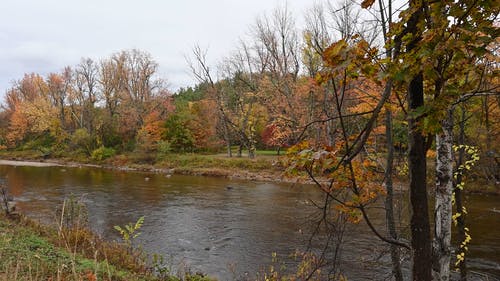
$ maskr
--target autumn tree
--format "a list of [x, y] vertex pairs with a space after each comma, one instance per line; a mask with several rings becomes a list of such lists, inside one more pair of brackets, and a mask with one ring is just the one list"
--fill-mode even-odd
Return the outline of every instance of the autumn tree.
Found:
[[[308, 11], [305, 16], [306, 24], [303, 36], [304, 38], [304, 45], [302, 48], [302, 61], [309, 77], [315, 79], [322, 70], [323, 65], [322, 60], [324, 50], [333, 42], [333, 38], [336, 36], [329, 27], [332, 24], [326, 14], [330, 14], [327, 10], [327, 4], [319, 3], [315, 3]], [[318, 95], [315, 99], [311, 98], [311, 107], [320, 113], [311, 114], [315, 121], [324, 120], [324, 122], [315, 122], [316, 128], [319, 134], [323, 134], [328, 145], [334, 145], [336, 132], [336, 122], [330, 118], [334, 113], [331, 100], [330, 89], [327, 85], [323, 85], [317, 94]]]
[[269, 123], [262, 132], [261, 138], [264, 144], [269, 147], [273, 147], [277, 149], [277, 153], [279, 156], [281, 148], [288, 146], [287, 140], [289, 139], [289, 135], [290, 133], [286, 124], [283, 120], [278, 119]]
[[[333, 146], [305, 144], [291, 149], [292, 166], [306, 171], [325, 195], [325, 203], [322, 207], [325, 213], [332, 208], [347, 216], [352, 222], [365, 221], [373, 233], [381, 240], [397, 247], [411, 249], [410, 245], [404, 240], [391, 233], [385, 234], [375, 227], [370, 219], [367, 209], [378, 197], [386, 194], [381, 182], [385, 180], [382, 174], [376, 173], [377, 159], [374, 153], [376, 151], [368, 145], [373, 142], [375, 129], [383, 108], [390, 94], [389, 90], [385, 92], [382, 82], [378, 78], [384, 70], [376, 67], [374, 60], [379, 51], [358, 35], [349, 38], [338, 40], [325, 49], [322, 56], [323, 62], [322, 69], [317, 75], [319, 83], [331, 91], [332, 105], [334, 111], [325, 119], [316, 122], [323, 122], [333, 119], [338, 125], [338, 135], [335, 139]], [[318, 176], [325, 176], [328, 180], [327, 184], [314, 179]], [[394, 264], [399, 265], [399, 260]]]
[[156, 152], [159, 141], [161, 140], [165, 130], [163, 123], [162, 117], [158, 111], [151, 111], [144, 119], [144, 123], [142, 127], [138, 130], [136, 138], [138, 147], [141, 152], [146, 153]]
[[239, 142], [238, 156], [241, 156], [243, 147], [247, 149], [249, 158], [253, 158], [255, 155], [256, 146], [260, 132], [263, 127], [262, 123], [267, 121], [267, 114], [266, 109], [259, 102], [259, 91], [264, 69], [262, 64], [262, 60], [258, 59], [259, 55], [259, 51], [242, 41], [239, 49], [223, 61], [220, 67], [223, 74], [223, 78], [220, 82], [227, 99], [226, 106], [229, 118], [229, 123], [236, 134]]
[[[60, 73], [51, 73], [45, 78], [37, 74], [26, 74], [24, 78], [16, 82], [6, 95], [6, 114], [10, 125], [6, 137], [11, 146], [15, 146], [34, 138], [49, 138], [63, 150], [67, 143], [71, 149], [84, 138], [87, 152], [98, 145], [126, 148], [132, 149], [136, 141], [150, 142], [148, 137], [155, 123], [164, 120], [172, 105], [169, 92], [166, 88], [164, 81], [157, 76], [157, 64], [149, 54], [136, 50], [119, 52], [98, 63], [89, 58], [85, 58], [73, 68], [67, 67]], [[70, 136], [78, 131], [77, 136]], [[141, 130], [141, 136], [136, 135]]]
[[[410, 2], [410, 7], [404, 15], [408, 17], [405, 29], [413, 35], [406, 37], [404, 43], [406, 50], [402, 65], [397, 73], [407, 72], [407, 77], [413, 77], [409, 85], [410, 121], [417, 121], [414, 123], [410, 122], [410, 174], [415, 173], [415, 177], [425, 179], [425, 152], [428, 146], [425, 134], [437, 133], [437, 179], [434, 240], [432, 265], [435, 279], [448, 280], [450, 275], [451, 238], [452, 194], [453, 190], [452, 143], [453, 117], [451, 104], [464, 93], [477, 91], [480, 84], [474, 81], [477, 76], [473, 71], [478, 65], [474, 58], [483, 56], [489, 43], [497, 39], [498, 32], [492, 24], [499, 11], [489, 1], [471, 2], [466, 1], [452, 2], [442, 1], [437, 3]], [[414, 247], [421, 246], [423, 257], [428, 258], [428, 250], [426, 242], [431, 237], [427, 232], [427, 218], [414, 214], [422, 224], [415, 224]], [[412, 194], [417, 200], [412, 200], [414, 211], [427, 216], [426, 200], [424, 196], [427, 190], [417, 190], [417, 186], [426, 186], [424, 181], [417, 179], [413, 181], [411, 176], [410, 190], [414, 186], [415, 190]], [[430, 280], [428, 273], [429, 261], [419, 266], [421, 270], [414, 272], [414, 277], [423, 280]], [[424, 93], [433, 98], [424, 106]], [[470, 17], [469, 21], [464, 19]]]
[[75, 69], [75, 88], [73, 94], [73, 101], [77, 104], [71, 107], [76, 110], [73, 114], [73, 117], [76, 118], [79, 128], [86, 128], [89, 133], [93, 134], [95, 130], [95, 105], [99, 100], [100, 98], [98, 90], [98, 64], [89, 58], [82, 59]]
[[189, 117], [185, 115], [181, 114], [173, 114], [168, 117], [164, 123], [164, 132], [162, 138], [167, 141], [171, 147], [173, 151], [180, 152], [193, 152], [195, 143], [195, 140], [192, 132], [188, 127], [189, 121]]
[[[366, 112], [372, 115], [356, 137], [351, 135], [355, 132], [348, 130], [352, 126], [347, 125], [347, 120], [353, 118], [342, 110], [349, 84], [346, 79], [358, 80], [362, 77], [369, 77], [378, 50], [371, 51], [370, 44], [365, 40], [359, 40], [355, 35], [350, 43], [347, 39], [337, 41], [324, 51], [323, 59], [330, 69], [323, 71], [322, 80], [332, 82], [334, 102], [343, 136], [342, 140], [345, 146], [343, 163], [351, 168], [352, 193], [356, 194], [355, 176], [352, 172], [353, 165], [352, 161], [365, 149], [381, 109], [389, 97], [394, 79], [400, 85], [407, 88], [407, 103], [402, 101], [401, 105], [407, 105], [409, 132], [410, 201], [413, 209], [411, 222], [412, 236], [413, 280], [430, 280], [432, 264], [430, 225], [428, 213], [426, 179], [426, 159], [425, 154], [432, 140], [432, 134], [437, 120], [442, 120], [447, 110], [439, 107], [441, 98], [437, 98], [440, 94], [444, 82], [448, 81], [450, 73], [456, 77], [466, 77], [458, 71], [443, 72], [438, 69], [453, 61], [453, 52], [443, 50], [448, 56], [440, 58], [423, 54], [439, 54], [435, 48], [440, 44], [447, 45], [442, 36], [448, 32], [434, 32], [433, 26], [447, 29], [448, 25], [438, 19], [449, 20], [442, 13], [449, 10], [473, 13], [476, 3], [453, 3], [448, 5], [458, 5], [460, 9], [448, 9], [436, 3], [410, 2], [410, 6], [401, 14], [402, 20], [396, 25], [384, 23], [385, 28], [392, 26], [393, 30], [383, 29], [386, 43], [394, 49], [386, 53], [387, 66], [379, 70], [387, 80], [384, 92], [372, 110]], [[450, 268], [449, 259], [448, 262], [434, 261], [440, 278], [450, 275], [443, 268]], [[408, 247], [405, 243], [378, 235], [383, 240], [399, 246]], [[429, 106], [424, 106], [424, 93], [434, 97]], [[437, 247], [434, 253], [440, 256], [439, 251], [450, 248], [445, 245]], [[364, 1], [362, 6], [369, 7], [376, 1]], [[437, 233], [441, 233], [442, 222], [436, 224]], [[330, 155], [326, 153], [321, 153], [313, 159], [321, 160], [323, 155]], [[437, 220], [452, 217], [447, 215], [438, 215]], [[356, 207], [363, 213], [363, 203]], [[477, 35], [482, 37], [489, 30], [485, 30]], [[458, 42], [454, 42], [454, 47], [463, 48]], [[381, 11], [385, 6], [379, 1]], [[430, 107], [434, 110], [433, 114], [429, 114]], [[483, 3], [485, 8], [477, 10], [485, 10], [488, 4]], [[491, 26], [491, 22], [486, 21], [486, 26]], [[427, 45], [429, 41], [434, 41], [433, 45]], [[338, 164], [332, 170], [337, 172]], [[382, 12], [381, 17], [388, 16]], [[479, 42], [485, 42], [477, 37]], [[428, 85], [434, 85], [433, 90]], [[451, 196], [446, 202], [451, 202]], [[394, 55], [399, 56], [393, 60]], [[444, 209], [439, 207], [439, 212]], [[390, 138], [390, 132], [386, 134]], [[432, 81], [427, 84], [423, 82]]]
[[29, 75], [25, 75], [23, 79], [19, 80], [11, 90], [7, 92], [7, 103], [10, 114], [9, 131], [6, 137], [10, 145], [17, 145], [27, 138], [34, 138], [51, 133], [54, 138], [61, 133], [61, 124], [57, 118], [58, 114], [49, 99], [49, 88], [42, 76], [35, 74]]
[[186, 59], [193, 75], [198, 81], [200, 83], [206, 86], [206, 97], [216, 105], [217, 119], [220, 129], [222, 137], [225, 143], [227, 155], [228, 157], [232, 157], [232, 153], [231, 146], [233, 141], [229, 116], [226, 108], [227, 100], [227, 94], [221, 86], [215, 79], [213, 71], [210, 67], [207, 60], [207, 54], [206, 50], [202, 50], [198, 45], [193, 48], [193, 58], [186, 57]]
[[195, 151], [217, 151], [222, 147], [223, 141], [217, 132], [217, 128], [218, 122], [215, 122], [218, 118], [217, 110], [213, 110], [218, 107], [213, 100], [206, 97], [207, 92], [206, 91], [208, 86], [205, 84], [200, 84], [194, 87], [182, 88], [173, 96], [175, 107], [175, 114], [184, 114], [190, 117], [187, 125], [194, 138]]
[[62, 74], [50, 73], [47, 80], [48, 88], [48, 93], [53, 105], [57, 108], [61, 126], [65, 127], [66, 121], [66, 109], [67, 97], [71, 81], [71, 69], [66, 68]]
[[260, 62], [264, 75], [262, 79], [259, 96], [260, 102], [266, 106], [271, 120], [284, 119], [291, 128], [288, 142], [295, 143], [299, 142], [300, 128], [307, 122], [301, 111], [303, 109], [310, 109], [311, 107], [296, 106], [302, 104], [297, 89], [297, 82], [301, 68], [300, 47], [299, 43], [300, 39], [294, 16], [286, 5], [277, 8], [270, 14], [261, 16], [256, 22], [253, 27], [253, 41], [256, 43], [254, 49], [259, 50], [259, 58], [266, 58]]
[[[441, 280], [449, 280], [450, 257], [452, 177], [451, 153], [453, 118], [448, 105], [456, 100], [458, 96], [468, 89], [476, 89], [470, 78], [478, 77], [470, 72], [478, 64], [471, 58], [484, 56], [486, 46], [498, 36], [493, 23], [499, 9], [487, 1], [461, 1], [457, 2], [441, 1], [434, 3], [410, 1], [408, 8], [401, 13], [400, 20], [392, 32], [393, 40], [397, 47], [400, 43], [402, 55], [389, 73], [396, 80], [402, 81], [408, 88], [409, 158], [410, 182], [410, 195], [413, 212], [411, 221], [413, 260], [413, 280], [431, 280], [431, 267], [434, 272], [434, 278]], [[427, 201], [426, 176], [426, 163], [425, 154], [432, 140], [432, 134], [437, 133], [438, 162], [437, 168], [436, 215], [434, 249], [431, 256], [431, 240]], [[376, 1], [364, 1], [363, 5], [368, 8]], [[424, 104], [424, 93], [431, 98]]]
[[212, 109], [216, 107], [213, 100], [204, 99], [194, 102], [189, 102], [187, 108], [191, 117], [190, 121], [188, 123], [188, 127], [191, 131], [194, 139], [194, 146], [197, 151], [218, 151], [222, 146], [222, 141], [217, 136], [217, 123], [212, 121], [217, 119], [217, 112]]
[[154, 111], [163, 116], [168, 107], [170, 93], [166, 88], [163, 80], [157, 76], [158, 65], [148, 53], [133, 49], [113, 54], [110, 59], [102, 60], [98, 68], [98, 82], [106, 114], [100, 118], [99, 130], [105, 139], [111, 144], [116, 142], [116, 135], [121, 138], [120, 143], [124, 145], [135, 141], [137, 132], [145, 125], [145, 119], [152, 114]]

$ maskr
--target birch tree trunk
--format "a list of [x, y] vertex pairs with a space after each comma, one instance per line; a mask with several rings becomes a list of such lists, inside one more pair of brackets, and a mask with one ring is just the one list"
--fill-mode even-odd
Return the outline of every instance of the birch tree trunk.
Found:
[[442, 132], [436, 135], [436, 141], [437, 154], [436, 165], [436, 184], [435, 207], [435, 234], [433, 242], [433, 280], [448, 281], [450, 277], [451, 247], [452, 204], [453, 184], [453, 160], [452, 156], [453, 134], [453, 109], [448, 109], [447, 116], [442, 122]]

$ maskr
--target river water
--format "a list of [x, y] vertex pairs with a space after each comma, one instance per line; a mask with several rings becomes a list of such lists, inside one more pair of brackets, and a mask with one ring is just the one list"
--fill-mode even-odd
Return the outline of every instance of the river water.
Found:
[[[297, 250], [303, 250], [310, 236], [311, 222], [317, 211], [312, 202], [321, 202], [321, 194], [311, 186], [247, 181], [208, 177], [150, 174], [89, 168], [43, 167], [0, 165], [0, 178], [5, 178], [19, 209], [30, 216], [47, 222], [55, 221], [55, 209], [69, 196], [82, 197], [88, 209], [90, 224], [93, 230], [107, 239], [120, 239], [113, 226], [136, 221], [141, 215], [146, 217], [137, 242], [148, 252], [161, 254], [169, 260], [173, 270], [180, 268], [189, 268], [194, 272], [200, 271], [222, 280], [238, 280], [254, 274], [270, 265], [272, 252], [276, 252], [279, 258], [292, 268], [294, 262], [288, 262], [287, 256]], [[477, 276], [488, 276], [490, 280], [500, 279], [500, 204], [497, 196], [473, 195], [467, 197], [469, 209], [468, 222], [472, 237], [470, 248], [470, 266]], [[348, 228], [342, 253], [341, 269], [350, 280], [386, 280], [390, 273], [387, 255], [380, 255], [387, 247], [376, 239], [363, 223]], [[382, 211], [375, 209], [372, 213], [374, 223], [383, 230]], [[401, 204], [401, 211], [406, 212], [405, 204]]]

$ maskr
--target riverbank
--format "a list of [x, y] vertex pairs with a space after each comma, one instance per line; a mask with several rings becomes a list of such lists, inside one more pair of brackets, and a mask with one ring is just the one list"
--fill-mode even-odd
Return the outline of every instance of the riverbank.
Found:
[[306, 176], [293, 178], [285, 176], [285, 168], [282, 162], [284, 156], [264, 155], [259, 155], [252, 159], [245, 157], [230, 157], [220, 154], [168, 154], [159, 159], [152, 160], [150, 156], [140, 156], [136, 154], [131, 154], [119, 155], [100, 161], [96, 161], [90, 158], [78, 158], [64, 157], [56, 158], [47, 158], [37, 151], [1, 151], [0, 154], [0, 164], [9, 165], [29, 165], [33, 166], [50, 165], [55, 165], [71, 167], [77, 167], [81, 166], [128, 171], [136, 171], [166, 174], [174, 174], [208, 176], [223, 177], [231, 179], [237, 179], [273, 182], [291, 182], [308, 183], [309, 179]]
[[[89, 157], [76, 156], [76, 157], [67, 156], [55, 158], [48, 158], [38, 151], [5, 151], [0, 151], [0, 165], [12, 165], [47, 166], [56, 165], [70, 167], [78, 167], [82, 166], [125, 171], [136, 171], [169, 175], [170, 174], [222, 177], [230, 179], [237, 179], [257, 181], [314, 184], [307, 175], [291, 177], [285, 174], [286, 168], [284, 164], [285, 156], [274, 155], [267, 152], [252, 159], [245, 157], [228, 157], [224, 154], [197, 154], [193, 153], [177, 154], [167, 154], [160, 158], [156, 158], [151, 155], [139, 155], [134, 153], [117, 155], [101, 161], [96, 161]], [[498, 185], [486, 183], [480, 179], [468, 181], [465, 193], [500, 195], [500, 189]], [[401, 175], [394, 178], [398, 190], [406, 190], [407, 179], [405, 175]], [[428, 162], [431, 172], [435, 161], [430, 157]], [[429, 176], [429, 187], [434, 183], [432, 171]]]
[[36, 281], [49, 280], [94, 281], [98, 280], [129, 281], [176, 281], [180, 280], [209, 281], [213, 279], [197, 274], [184, 273], [181, 277], [169, 275], [164, 272], [163, 277], [153, 273], [155, 268], [146, 266], [146, 257], [142, 252], [135, 250], [130, 250], [126, 245], [115, 242], [107, 242], [103, 240], [84, 228], [57, 228], [44, 225], [18, 214], [8, 216], [2, 212], [0, 216], [0, 280], [27, 280]]

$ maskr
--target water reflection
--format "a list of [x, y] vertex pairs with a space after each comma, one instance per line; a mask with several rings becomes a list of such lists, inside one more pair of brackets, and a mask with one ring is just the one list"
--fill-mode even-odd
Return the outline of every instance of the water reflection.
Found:
[[[110, 240], [119, 238], [112, 226], [135, 222], [141, 215], [146, 217], [138, 242], [144, 245], [145, 250], [162, 254], [167, 257], [172, 256], [174, 264], [185, 263], [195, 271], [201, 271], [224, 280], [229, 280], [246, 272], [256, 272], [270, 262], [272, 252], [276, 252], [283, 257], [297, 250], [303, 250], [310, 225], [310, 219], [315, 210], [308, 200], [320, 201], [321, 196], [315, 189], [307, 187], [202, 177], [156, 175], [85, 168], [0, 166], [0, 176], [7, 178], [10, 191], [16, 198], [19, 208], [34, 217], [48, 221], [53, 220], [55, 206], [59, 205], [64, 198], [71, 195], [82, 196], [87, 204], [93, 229]], [[500, 230], [498, 226], [500, 214], [490, 210], [499, 208], [498, 197], [486, 196], [469, 196], [469, 210], [474, 219], [469, 221], [473, 239], [471, 245], [471, 264], [473, 270], [500, 275]], [[387, 246], [377, 241], [364, 225], [349, 226], [342, 258], [342, 265], [350, 280], [368, 280], [384, 278], [390, 275], [387, 256], [379, 256]], [[383, 227], [381, 210], [374, 209], [372, 213], [375, 223]]]

